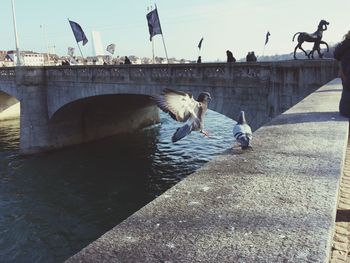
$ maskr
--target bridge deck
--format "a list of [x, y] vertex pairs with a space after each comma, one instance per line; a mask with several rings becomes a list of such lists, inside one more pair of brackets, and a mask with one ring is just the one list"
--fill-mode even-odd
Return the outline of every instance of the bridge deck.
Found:
[[334, 231], [339, 184], [343, 168], [345, 153], [348, 137], [348, 120], [339, 116], [338, 105], [341, 89], [340, 80], [334, 80], [309, 96], [292, 108], [255, 132], [254, 151], [229, 150], [160, 196], [71, 258], [67, 262], [329, 262], [332, 239]]
[[348, 120], [339, 116], [338, 108], [341, 86], [338, 80], [334, 80], [309, 96], [292, 108], [255, 132], [254, 150], [242, 152], [238, 149], [227, 151], [144, 207], [77, 254], [69, 259], [68, 262], [325, 262], [329, 260], [335, 224], [336, 207], [348, 136]]

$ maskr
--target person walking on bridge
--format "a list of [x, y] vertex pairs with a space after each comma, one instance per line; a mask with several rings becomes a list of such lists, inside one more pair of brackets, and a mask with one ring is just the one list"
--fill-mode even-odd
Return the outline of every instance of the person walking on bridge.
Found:
[[339, 71], [342, 82], [342, 84], [343, 88], [339, 105], [339, 110], [340, 114], [346, 117], [350, 118], [350, 31], [348, 31], [348, 33], [344, 36], [344, 40], [336, 46], [335, 50], [334, 51], [334, 58], [339, 61], [340, 61], [340, 69]]
[[227, 58], [227, 62], [230, 63], [236, 62], [236, 61], [235, 57], [234, 57], [232, 52], [229, 50], [226, 51]]

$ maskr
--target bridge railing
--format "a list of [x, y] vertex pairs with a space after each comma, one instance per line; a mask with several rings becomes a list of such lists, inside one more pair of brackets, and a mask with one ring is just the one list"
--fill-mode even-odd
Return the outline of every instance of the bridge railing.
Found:
[[[237, 76], [253, 76], [260, 77], [260, 68], [262, 68], [260, 63], [249, 64], [245, 63], [234, 64], [220, 63], [206, 63], [204, 64], [176, 64], [164, 65], [160, 64], [150, 65], [133, 65], [99, 66], [86, 66], [64, 67], [51, 67], [47, 69], [47, 75], [49, 80], [62, 81], [70, 81], [79, 79], [80, 81], [111, 82], [138, 82], [142, 81], [153, 82], [169, 82], [173, 83], [181, 80], [182, 82], [217, 79], [232, 79]], [[264, 64], [264, 68], [270, 66]]]
[[269, 80], [274, 72], [278, 68], [294, 68], [297, 70], [301, 68], [314, 67], [335, 68], [337, 65], [335, 60], [292, 60], [290, 61], [260, 62], [256, 63], [214, 63], [192, 64], [158, 64], [136, 65], [104, 65], [46, 67], [46, 75], [48, 81], [71, 81], [105, 83], [153, 83], [176, 84], [187, 84], [204, 82], [206, 85], [211, 84], [228, 86], [232, 86], [232, 81], [239, 79], [258, 79], [261, 81]]
[[0, 81], [3, 80], [7, 80], [5, 81], [11, 80], [15, 80], [15, 68], [13, 67], [1, 67], [0, 70]]
[[[250, 63], [213, 63], [191, 64], [150, 64], [140, 65], [136, 64], [130, 65], [98, 65], [76, 66], [60, 66], [38, 67], [21, 67], [21, 70], [25, 69], [31, 72], [32, 71], [39, 68], [45, 70], [45, 76], [48, 81], [64, 82], [69, 81], [104, 83], [146, 83], [183, 84], [199, 83], [202, 82], [206, 85], [211, 84], [227, 86], [232, 86], [232, 81], [239, 79], [258, 79], [262, 81], [270, 79], [272, 74], [278, 68], [291, 68], [322, 67], [326, 68], [331, 67], [337, 67], [336, 60], [325, 60], [298, 60]], [[0, 80], [15, 80], [16, 74], [16, 67], [4, 67], [0, 69]]]

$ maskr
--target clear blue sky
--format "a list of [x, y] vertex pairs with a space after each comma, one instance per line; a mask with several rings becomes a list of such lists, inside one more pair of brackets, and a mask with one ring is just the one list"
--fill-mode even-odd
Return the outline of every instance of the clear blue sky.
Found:
[[[200, 38], [204, 37], [201, 53], [203, 61], [226, 60], [226, 49], [231, 50], [237, 59], [244, 57], [248, 51], [254, 51], [258, 55], [270, 55], [288, 53], [292, 52], [297, 43], [291, 41], [294, 34], [299, 31], [314, 32], [320, 20], [324, 19], [330, 22], [328, 30], [324, 32], [324, 40], [329, 43], [339, 42], [344, 34], [350, 29], [350, 0], [342, 0], [237, 0], [158, 0], [156, 2], [169, 57], [196, 59], [198, 54], [197, 46]], [[40, 25], [44, 24], [48, 46], [55, 46], [56, 53], [60, 55], [66, 55], [68, 46], [76, 47], [76, 43], [67, 19], [68, 18], [79, 23], [82, 27], [89, 40], [91, 40], [91, 31], [95, 30], [100, 32], [103, 45], [116, 43], [116, 50], [115, 55], [131, 55], [152, 57], [152, 52], [146, 19], [147, 7], [155, 1], [143, 0], [101, 0], [97, 1], [81, 0], [15, 0], [20, 50], [45, 51], [44, 33]], [[15, 48], [11, 6], [11, 0], [2, 0], [0, 12], [0, 50], [10, 50]], [[161, 35], [154, 36], [156, 55], [165, 57]], [[85, 56], [92, 55], [91, 41], [82, 49]], [[271, 34], [270, 40], [264, 51], [265, 35], [268, 29]], [[305, 48], [311, 48], [312, 44], [305, 44]]]

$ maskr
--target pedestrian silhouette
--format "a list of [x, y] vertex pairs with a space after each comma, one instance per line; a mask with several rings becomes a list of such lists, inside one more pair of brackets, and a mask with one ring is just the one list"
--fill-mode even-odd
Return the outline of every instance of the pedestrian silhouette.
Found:
[[251, 51], [251, 60], [252, 62], [256, 62], [257, 60], [257, 58], [254, 52], [255, 51]]
[[250, 53], [249, 51], [246, 57], [246, 61], [249, 62], [255, 62], [257, 61], [257, 57], [255, 55], [254, 51], [251, 51]]
[[201, 63], [202, 61], [201, 60], [201, 56], [199, 56], [197, 60], [197, 63]]
[[232, 62], [236, 62], [236, 60], [233, 55], [231, 51], [227, 50], [226, 53], [227, 57], [227, 61], [228, 63]]
[[125, 58], [124, 64], [132, 64], [128, 57], [126, 55]]
[[246, 54], [246, 62], [250, 62], [251, 60], [251, 52], [248, 52], [247, 56]]

